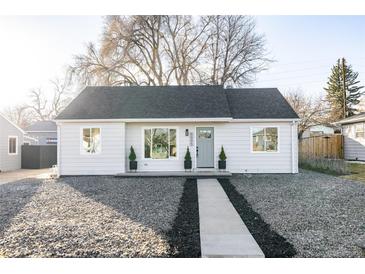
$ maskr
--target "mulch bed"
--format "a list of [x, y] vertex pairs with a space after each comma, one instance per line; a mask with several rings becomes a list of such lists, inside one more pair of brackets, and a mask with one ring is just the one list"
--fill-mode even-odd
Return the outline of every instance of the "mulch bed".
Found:
[[184, 185], [184, 190], [181, 198], [177, 215], [172, 226], [172, 229], [167, 233], [168, 241], [171, 247], [171, 253], [172, 257], [177, 257], [194, 258], [201, 257], [200, 237], [199, 222], [199, 209], [198, 202], [197, 179], [187, 179]]
[[236, 210], [258, 244], [264, 253], [265, 257], [272, 258], [287, 258], [292, 257], [296, 255], [296, 251], [292, 244], [288, 242], [285, 238], [280, 235], [273, 230], [270, 225], [265, 222], [258, 213], [254, 211], [243, 195], [241, 195], [231, 183], [229, 179], [219, 179], [219, 181]]

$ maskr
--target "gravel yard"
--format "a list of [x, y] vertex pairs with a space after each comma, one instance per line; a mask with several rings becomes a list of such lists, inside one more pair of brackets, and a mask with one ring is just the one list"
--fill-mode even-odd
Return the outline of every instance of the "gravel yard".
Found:
[[[66, 177], [54, 181], [50, 180], [46, 181], [31, 179], [0, 185], [0, 256], [11, 257], [157, 257], [188, 256], [188, 250], [180, 250], [186, 240], [192, 245], [193, 255], [199, 255], [200, 248], [197, 252], [196, 233], [199, 237], [199, 221], [195, 218], [187, 219], [189, 212], [183, 211], [184, 202], [182, 198], [188, 194], [183, 192], [195, 187], [197, 182], [180, 178], [117, 178], [105, 176], [90, 176], [88, 177]], [[190, 212], [197, 209], [197, 197], [189, 195], [192, 206], [189, 213], [198, 217], [198, 212]], [[188, 230], [195, 227], [194, 231]], [[185, 223], [183, 227], [178, 226]]]
[[296, 252], [295, 257], [361, 257], [361, 250], [356, 246], [356, 242], [365, 237], [365, 184], [310, 171], [301, 170], [301, 174], [239, 175], [234, 176], [229, 180], [235, 188], [248, 202], [254, 211], [259, 214], [257, 218], [262, 218], [275, 232], [283, 237], [294, 247]]

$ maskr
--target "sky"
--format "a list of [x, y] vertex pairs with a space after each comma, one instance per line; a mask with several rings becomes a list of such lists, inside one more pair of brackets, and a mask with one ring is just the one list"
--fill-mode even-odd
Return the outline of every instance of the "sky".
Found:
[[[345, 57], [352, 66], [360, 75], [359, 79], [365, 86], [365, 35], [363, 35], [365, 28], [365, 16], [255, 16], [257, 24], [257, 31], [265, 35], [270, 57], [275, 60], [270, 66], [268, 70], [257, 75], [256, 80], [251, 86], [256, 87], [277, 87], [284, 93], [290, 90], [300, 89], [305, 94], [315, 97], [324, 94], [323, 90], [332, 67], [338, 58]], [[103, 21], [102, 16], [2, 16], [0, 20], [0, 77], [2, 83], [0, 93], [0, 109], [8, 106], [26, 102], [28, 99], [27, 95], [30, 89], [37, 88], [50, 89], [50, 80], [61, 76], [67, 65], [72, 64], [73, 56], [84, 52], [86, 42], [98, 42], [102, 33]]]
[[270, 69], [257, 75], [256, 81], [253, 86], [258, 87], [278, 87], [284, 94], [290, 90], [295, 90], [299, 89], [310, 96], [316, 97], [324, 93], [323, 87], [325, 87], [333, 65], [335, 64], [338, 58], [345, 57], [352, 66], [355, 71], [359, 72], [359, 79], [365, 86], [365, 16], [256, 16], [257, 28], [257, 32], [265, 34], [268, 48], [271, 56], [276, 61], [270, 65]]
[[1, 80], [0, 101], [0, 109], [7, 106], [25, 102], [29, 99], [27, 95], [32, 88], [41, 88], [45, 91], [50, 88], [50, 81], [56, 77], [62, 77], [64, 71], [68, 64], [72, 64], [73, 56], [84, 52], [86, 43], [90, 41], [97, 41], [100, 37], [102, 30], [103, 22], [102, 17], [98, 16], [24, 16], [12, 17], [0, 17], [0, 76]]

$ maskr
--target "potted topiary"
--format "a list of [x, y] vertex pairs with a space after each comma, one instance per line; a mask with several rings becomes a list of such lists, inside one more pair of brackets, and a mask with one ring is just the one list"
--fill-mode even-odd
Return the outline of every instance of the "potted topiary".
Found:
[[187, 149], [184, 160], [184, 169], [187, 170], [191, 170], [192, 168], [192, 162], [190, 153], [189, 148], [188, 146]]
[[136, 171], [137, 169], [137, 165], [136, 156], [133, 146], [131, 146], [130, 151], [129, 158], [130, 162], [129, 163], [129, 167], [132, 172], [132, 170]]
[[218, 164], [219, 170], [225, 170], [226, 168], [226, 162], [227, 156], [226, 158], [225, 152], [223, 146], [221, 147], [221, 151], [219, 155], [219, 159]]

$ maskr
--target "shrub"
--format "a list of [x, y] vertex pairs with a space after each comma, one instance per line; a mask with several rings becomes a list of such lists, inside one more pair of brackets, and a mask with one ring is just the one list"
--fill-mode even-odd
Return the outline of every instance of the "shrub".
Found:
[[131, 161], [135, 161], [136, 159], [136, 155], [133, 147], [132, 145], [130, 149], [129, 160]]
[[219, 159], [222, 161], [225, 161], [227, 158], [225, 154], [225, 152], [223, 146], [221, 147], [221, 151], [219, 155]]
[[184, 160], [185, 158], [185, 161], [191, 161], [191, 155], [189, 149], [189, 147], [187, 147], [187, 151], [186, 152]]

